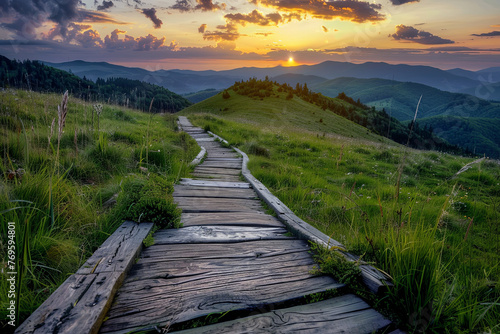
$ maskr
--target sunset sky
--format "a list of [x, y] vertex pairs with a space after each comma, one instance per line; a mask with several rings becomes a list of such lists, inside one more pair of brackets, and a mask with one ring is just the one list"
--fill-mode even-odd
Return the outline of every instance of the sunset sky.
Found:
[[121, 65], [142, 67], [149, 70], [170, 69], [217, 70], [248, 66], [266, 67], [280, 65], [287, 66], [318, 63], [327, 60], [361, 63], [367, 61], [429, 65], [445, 69], [458, 67], [474, 70], [500, 65], [500, 0], [377, 0], [373, 1], [341, 0], [326, 2], [318, 0], [104, 0], [0, 0], [0, 54], [12, 58], [62, 62], [75, 60], [104, 61]]

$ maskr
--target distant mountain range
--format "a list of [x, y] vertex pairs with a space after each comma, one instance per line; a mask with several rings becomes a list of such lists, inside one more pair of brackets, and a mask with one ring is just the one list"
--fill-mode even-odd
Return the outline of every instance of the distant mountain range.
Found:
[[399, 120], [404, 121], [413, 119], [419, 98], [423, 96], [418, 113], [418, 119], [436, 116], [452, 116], [469, 117], [500, 118], [500, 103], [483, 100], [467, 94], [446, 92], [426, 85], [409, 82], [401, 82], [383, 79], [371, 79], [340, 78], [307, 85], [310, 89], [331, 97], [335, 97], [342, 92], [355, 99], [359, 99], [363, 103], [380, 109], [384, 109], [391, 115]]
[[447, 71], [428, 66], [397, 65], [370, 62], [362, 64], [329, 61], [314, 65], [304, 65], [292, 67], [279, 66], [270, 68], [262, 68], [248, 67], [222, 71], [161, 70], [155, 71], [149, 71], [139, 68], [130, 68], [102, 62], [96, 63], [80, 61], [74, 61], [63, 63], [46, 63], [47, 65], [71, 72], [78, 76], [93, 80], [98, 78], [121, 77], [144, 81], [162, 86], [174, 92], [181, 94], [192, 93], [208, 89], [225, 89], [237, 81], [255, 77], [262, 80], [265, 76], [276, 77], [289, 74], [303, 75], [315, 80], [330, 80], [342, 77], [349, 77], [365, 79], [376, 78], [405, 82], [419, 83], [450, 92], [461, 92], [475, 90], [485, 85], [500, 82], [500, 66], [475, 72], [457, 69]]

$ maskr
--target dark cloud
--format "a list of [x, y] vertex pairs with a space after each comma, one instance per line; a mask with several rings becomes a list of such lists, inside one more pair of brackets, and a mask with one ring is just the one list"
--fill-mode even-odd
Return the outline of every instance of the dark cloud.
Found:
[[155, 8], [151, 8], [149, 9], [142, 9], [142, 13], [153, 22], [155, 30], [156, 29], [162, 28], [161, 27], [163, 23], [156, 15], [156, 10]]
[[25, 38], [35, 38], [35, 29], [41, 26], [47, 21], [51, 21], [60, 26], [62, 34], [65, 34], [68, 24], [78, 17], [80, 2], [79, 0], [48, 0], [44, 1], [38, 0], [0, 0], [0, 19], [4, 18], [9, 19], [10, 23], [3, 23], [2, 26], [14, 32], [18, 36]]
[[[160, 39], [150, 34], [148, 36], [135, 38], [129, 35], [126, 35], [126, 32], [118, 29], [116, 29], [110, 34], [105, 37], [103, 45], [105, 49], [112, 50], [127, 50], [146, 51], [155, 50], [163, 46], [165, 42], [165, 37]], [[120, 39], [119, 35], [124, 35], [124, 37]]]
[[102, 5], [97, 6], [97, 10], [106, 10], [114, 6], [114, 3], [111, 1], [106, 1], [104, 0], [102, 4]]
[[168, 8], [176, 10], [183, 12], [194, 11], [198, 10], [205, 11], [215, 11], [227, 8], [225, 3], [219, 4], [221, 3], [215, 3], [211, 0], [196, 0], [197, 5], [193, 5], [189, 0], [176, 0], [176, 3], [172, 6]]
[[240, 34], [236, 31], [237, 32], [219, 31], [208, 31], [204, 33], [203, 38], [203, 39], [207, 40], [220, 41], [233, 41], [237, 40], [240, 36]]
[[172, 7], [171, 5], [170, 9], [180, 10], [178, 11], [184, 12], [191, 11], [193, 8], [191, 4], [188, 0], [176, 0], [176, 2]]
[[281, 11], [290, 12], [297, 14], [308, 14], [315, 18], [330, 20], [336, 19], [347, 20], [360, 23], [370, 21], [372, 22], [384, 20], [385, 16], [379, 12], [381, 5], [364, 1], [352, 0], [338, 0], [327, 2], [320, 0], [283, 0], [279, 1], [269, 0], [253, 0], [253, 4], [260, 4], [267, 7], [275, 8]]
[[255, 24], [263, 26], [273, 25], [277, 25], [281, 23], [282, 19], [281, 15], [277, 12], [264, 15], [260, 12], [254, 9], [251, 13], [247, 14], [238, 13], [234, 14], [227, 14], [223, 17], [230, 21], [244, 26], [248, 23]]
[[203, 24], [198, 28], [198, 32], [201, 33], [205, 33], [207, 28], [207, 24]]
[[323, 26], [322, 27], [322, 28], [325, 33], [329, 32], [329, 29], [327, 27]]
[[247, 14], [238, 13], [232, 14], [227, 14], [223, 17], [228, 21], [234, 24], [238, 24], [244, 26], [247, 24], [254, 24], [262, 26], [278, 26], [278, 24], [289, 22], [294, 19], [300, 21], [302, 18], [300, 14], [293, 13], [289, 14], [281, 14], [277, 12], [268, 14], [265, 15], [257, 10], [253, 10], [251, 13]]
[[388, 36], [396, 40], [402, 40], [411, 41], [416, 43], [429, 45], [438, 44], [451, 44], [455, 43], [454, 41], [447, 39], [442, 38], [425, 31], [419, 30], [411, 26], [399, 25], [396, 28], [396, 33]]
[[485, 37], [493, 37], [500, 36], [500, 31], [491, 31], [493, 32], [485, 33], [477, 34], [473, 34], [470, 36]]
[[103, 42], [99, 34], [96, 30], [91, 29], [91, 25], [87, 25], [72, 23], [67, 26], [66, 34], [62, 35], [60, 26], [56, 26], [50, 30], [47, 34], [42, 35], [42, 38], [46, 40], [53, 40], [56, 38], [61, 37], [64, 42], [68, 43], [75, 42], [85, 48], [98, 47], [102, 46]]
[[275, 33], [267, 32], [265, 33], [255, 33], [255, 35], [258, 35], [266, 37]]
[[396, 6], [401, 5], [408, 3], [416, 2], [420, 2], [420, 0], [390, 0], [392, 4]]
[[197, 9], [204, 11], [215, 11], [226, 8], [225, 7], [225, 4], [213, 3], [212, 0], [197, 0], [195, 1], [199, 4], [194, 7], [195, 11]]
[[203, 35], [203, 39], [208, 40], [217, 41], [215, 42], [226, 41], [235, 41], [241, 36], [238, 31], [236, 26], [235, 25], [231, 23], [227, 23], [226, 25], [221, 25], [217, 26], [218, 31], [206, 31]]
[[79, 14], [75, 21], [78, 22], [101, 23], [109, 23], [119, 25], [125, 25], [130, 24], [122, 21], [118, 21], [112, 18], [112, 17], [105, 13], [98, 12], [86, 10], [79, 10]]

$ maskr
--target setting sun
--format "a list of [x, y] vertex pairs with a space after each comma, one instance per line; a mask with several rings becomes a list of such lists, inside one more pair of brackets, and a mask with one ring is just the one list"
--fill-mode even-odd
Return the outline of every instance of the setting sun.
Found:
[[291, 57], [289, 57], [288, 61], [289, 63], [293, 63], [294, 59]]

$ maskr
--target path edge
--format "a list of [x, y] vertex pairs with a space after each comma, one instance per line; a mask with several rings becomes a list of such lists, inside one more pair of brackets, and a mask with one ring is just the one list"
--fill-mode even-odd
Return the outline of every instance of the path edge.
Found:
[[[249, 157], [246, 153], [235, 147], [230, 146], [243, 157], [242, 166], [242, 175], [252, 186], [258, 195], [276, 214], [278, 219], [294, 234], [299, 238], [313, 242], [328, 248], [333, 248], [338, 251], [349, 261], [360, 261], [359, 267], [361, 271], [363, 282], [372, 293], [379, 295], [386, 291], [389, 286], [392, 286], [391, 277], [363, 261], [357, 256], [346, 251], [344, 246], [339, 242], [325, 234], [300, 218], [280, 200], [270, 192], [268, 188], [253, 176], [248, 168]], [[221, 141], [229, 145], [228, 141], [214, 133], [210, 131], [206, 131], [211, 135], [217, 138]]]

